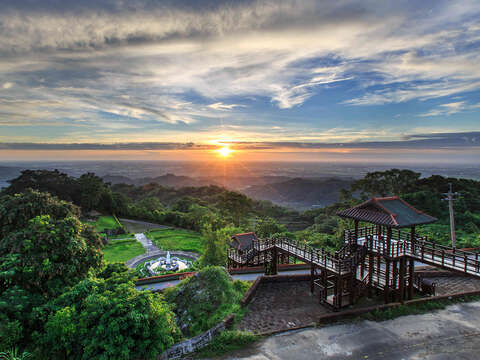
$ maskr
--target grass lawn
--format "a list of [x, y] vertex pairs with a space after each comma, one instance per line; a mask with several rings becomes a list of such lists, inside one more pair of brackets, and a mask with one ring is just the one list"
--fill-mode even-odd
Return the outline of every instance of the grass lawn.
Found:
[[102, 232], [105, 229], [114, 229], [120, 227], [118, 223], [116, 221], [113, 216], [100, 216], [96, 222], [91, 224], [94, 225], [98, 232]]
[[127, 239], [123, 240], [112, 240], [103, 248], [104, 257], [105, 262], [125, 262], [132, 258], [141, 254], [145, 253], [145, 250], [141, 243], [134, 239]]
[[182, 229], [156, 229], [158, 230], [153, 230], [146, 233], [147, 237], [153, 241], [160, 249], [165, 250], [169, 250], [190, 251], [200, 253], [202, 252], [202, 236], [198, 233], [193, 231]]

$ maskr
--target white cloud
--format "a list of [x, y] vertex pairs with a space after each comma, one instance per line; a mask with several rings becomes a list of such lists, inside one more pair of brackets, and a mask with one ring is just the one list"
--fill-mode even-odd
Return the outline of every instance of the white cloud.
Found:
[[[162, 6], [137, 0], [129, 2], [132, 12], [109, 6], [88, 9], [80, 7], [36, 12], [32, 9], [4, 8], [0, 16], [0, 77], [15, 79], [15, 85], [0, 101], [0, 118], [19, 119], [68, 122], [80, 127], [96, 124], [109, 130], [124, 121], [137, 127], [153, 122], [185, 129], [185, 125], [199, 125], [217, 120], [229, 110], [248, 111], [236, 103], [235, 97], [267, 99], [281, 109], [288, 109], [302, 104], [317, 93], [352, 80], [352, 86], [361, 93], [344, 101], [350, 105], [375, 105], [406, 102], [414, 99], [427, 100], [480, 89], [480, 55], [475, 48], [461, 45], [474, 43], [480, 36], [480, 28], [470, 20], [478, 10], [471, 1], [439, 2], [422, 9], [422, 3], [413, 9], [401, 2], [395, 5], [366, 0], [360, 6], [354, 1], [331, 2], [278, 0], [228, 3], [200, 11], [187, 7]], [[100, 118], [99, 112], [126, 118]]]
[[244, 105], [236, 104], [225, 104], [221, 102], [217, 102], [209, 105], [206, 107], [216, 110], [231, 110], [235, 108], [241, 107], [245, 107]]
[[9, 82], [5, 82], [4, 84], [3, 82], [2, 88], [4, 89], [8, 89], [12, 87], [13, 85], [13, 83]]
[[474, 104], [467, 104], [466, 101], [459, 101], [450, 103], [442, 104], [436, 108], [426, 113], [420, 114], [421, 117], [426, 117], [451, 115], [457, 113], [464, 111], [476, 109], [480, 108], [480, 103]]

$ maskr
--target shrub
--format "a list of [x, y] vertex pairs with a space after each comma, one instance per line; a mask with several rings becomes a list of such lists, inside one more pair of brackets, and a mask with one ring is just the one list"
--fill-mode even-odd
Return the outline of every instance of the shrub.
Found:
[[224, 319], [230, 313], [240, 311], [239, 301], [249, 287], [242, 282], [233, 282], [224, 268], [212, 266], [203, 269], [190, 278], [184, 280], [174, 288], [165, 292], [165, 296], [167, 300], [175, 305], [175, 312], [177, 316], [178, 323], [184, 335], [189, 336], [193, 336], [202, 332], [214, 326]]
[[39, 358], [62, 359], [153, 359], [179, 339], [180, 334], [173, 314], [161, 295], [145, 291], [137, 291], [126, 273], [113, 272], [113, 277], [108, 279], [89, 278], [82, 281], [45, 307], [40, 315], [46, 318], [45, 331], [35, 337], [40, 350], [37, 354]]

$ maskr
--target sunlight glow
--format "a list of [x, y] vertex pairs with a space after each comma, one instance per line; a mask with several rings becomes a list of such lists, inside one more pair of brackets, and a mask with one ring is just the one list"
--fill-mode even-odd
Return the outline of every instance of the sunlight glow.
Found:
[[224, 146], [217, 150], [216, 151], [223, 157], [227, 157], [234, 151], [228, 147], [230, 146]]

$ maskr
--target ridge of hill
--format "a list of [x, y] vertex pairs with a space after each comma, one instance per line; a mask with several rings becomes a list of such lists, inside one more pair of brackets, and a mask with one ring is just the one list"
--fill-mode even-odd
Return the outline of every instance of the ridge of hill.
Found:
[[258, 200], [268, 200], [278, 205], [290, 207], [299, 210], [309, 209], [313, 207], [324, 207], [336, 203], [339, 199], [341, 189], [349, 189], [355, 180], [353, 179], [327, 178], [294, 178], [286, 181], [261, 185], [254, 185], [247, 188], [242, 191], [246, 195]]

